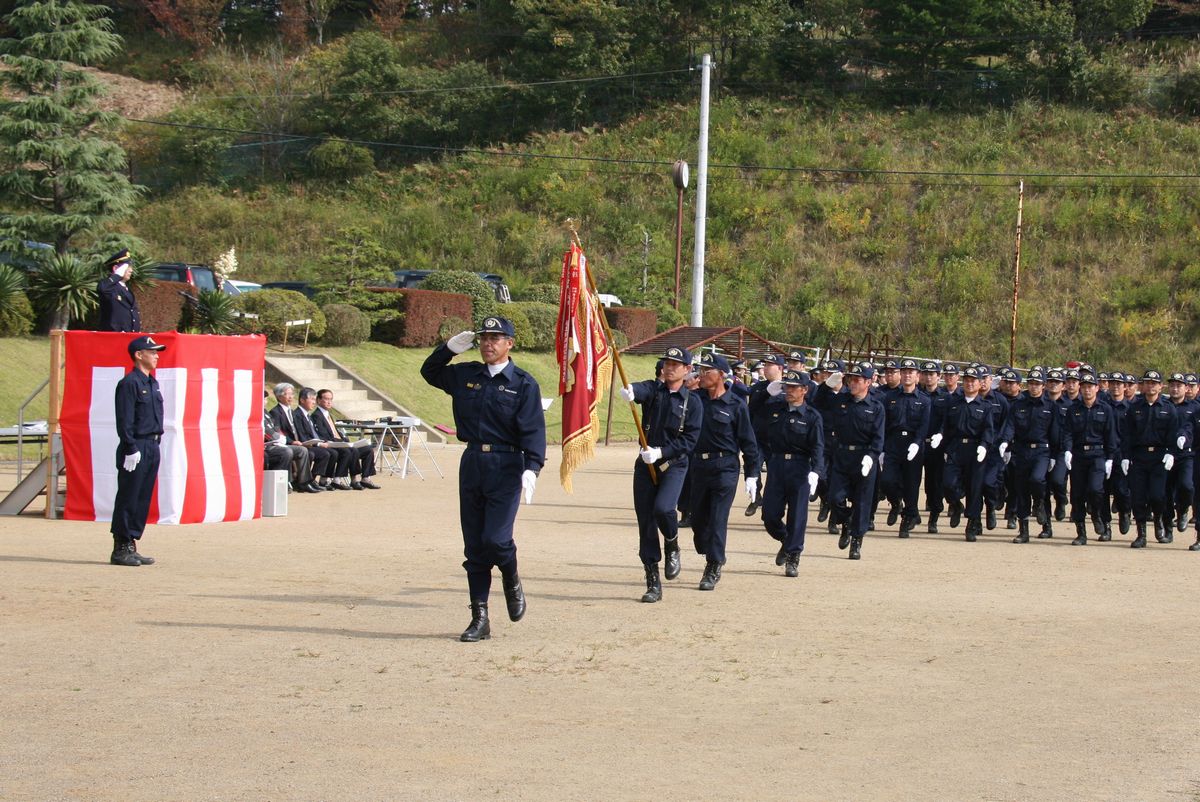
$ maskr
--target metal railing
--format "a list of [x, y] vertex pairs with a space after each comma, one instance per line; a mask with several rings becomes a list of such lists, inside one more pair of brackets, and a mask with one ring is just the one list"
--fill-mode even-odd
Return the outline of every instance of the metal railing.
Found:
[[26, 409], [32, 402], [49, 384], [49, 378], [47, 378], [28, 396], [18, 409], [17, 424], [17, 484], [21, 482], [24, 477], [23, 467], [24, 463], [24, 456], [23, 449], [24, 445], [25, 413]]

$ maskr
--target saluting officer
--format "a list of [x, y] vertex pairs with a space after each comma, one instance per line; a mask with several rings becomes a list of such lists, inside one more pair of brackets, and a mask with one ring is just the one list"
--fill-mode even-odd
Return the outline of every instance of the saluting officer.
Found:
[[890, 527], [900, 520], [899, 538], [907, 538], [919, 518], [918, 510], [922, 463], [919, 457], [927, 436], [931, 414], [931, 402], [929, 396], [917, 389], [918, 363], [914, 358], [904, 358], [899, 360], [897, 374], [901, 384], [883, 398], [886, 415], [884, 459], [880, 479], [882, 490], [890, 505], [887, 522]]
[[1166, 480], [1175, 458], [1169, 449], [1177, 443], [1178, 419], [1174, 406], [1161, 396], [1162, 374], [1156, 370], [1146, 370], [1142, 376], [1140, 397], [1134, 400], [1124, 418], [1120, 433], [1122, 454], [1122, 470], [1128, 474], [1137, 534], [1130, 547], [1143, 549], [1146, 545], [1147, 523], [1152, 517], [1155, 522], [1155, 537], [1160, 542], [1164, 542], [1165, 534], [1162, 521], [1167, 512]]
[[132, 274], [132, 264], [129, 249], [123, 249], [107, 259], [104, 265], [110, 272], [98, 282], [97, 291], [99, 298], [99, 331], [136, 332], [141, 330], [140, 311], [133, 293], [127, 283]]
[[1027, 378], [1028, 391], [1014, 401], [1011, 407], [1013, 427], [1012, 459], [1010, 465], [1014, 480], [1015, 511], [1018, 519], [1019, 533], [1013, 543], [1027, 543], [1029, 539], [1029, 518], [1032, 510], [1039, 524], [1048, 525], [1049, 516], [1045, 501], [1047, 476], [1053, 453], [1059, 453], [1062, 449], [1061, 417], [1058, 408], [1044, 393], [1045, 374], [1040, 368], [1030, 369]]
[[1104, 482], [1111, 474], [1119, 445], [1116, 416], [1111, 406], [1097, 401], [1098, 379], [1093, 373], [1082, 372], [1079, 379], [1079, 396], [1067, 411], [1067, 424], [1070, 447], [1064, 458], [1070, 471], [1071, 505], [1071, 516], [1076, 528], [1076, 536], [1071, 545], [1087, 545], [1086, 518], [1089, 509], [1095, 532], [1102, 541], [1111, 540], [1111, 529], [1105, 513], [1110, 517], [1104, 494]]
[[[676, 508], [689, 464], [689, 457], [699, 439], [703, 412], [701, 400], [683, 385], [693, 357], [687, 348], [672, 346], [664, 352], [661, 381], [647, 380], [623, 387], [619, 392], [625, 400], [640, 404], [642, 408], [642, 427], [647, 443], [634, 467], [633, 494], [639, 529], [639, 556], [644, 566], [647, 590], [640, 600], [649, 604], [660, 600], [663, 594], [658, 564], [666, 552], [666, 579], [673, 579], [679, 575], [680, 562]], [[656, 479], [650, 475], [650, 465], [655, 467]], [[659, 543], [660, 530], [665, 541], [662, 547]]]
[[726, 561], [727, 526], [729, 514], [736, 494], [739, 471], [738, 451], [742, 454], [746, 492], [752, 501], [756, 500], [761, 465], [747, 404], [725, 388], [724, 379], [729, 367], [725, 358], [711, 353], [704, 353], [699, 364], [700, 389], [705, 395], [701, 431], [691, 458], [691, 508], [694, 546], [698, 554], [706, 555], [706, 567], [699, 585], [700, 590], [713, 590], [720, 579], [722, 568]]
[[831, 521], [841, 526], [839, 549], [850, 547], [849, 559], [860, 560], [862, 540], [868, 528], [880, 458], [883, 451], [886, 414], [882, 404], [869, 393], [875, 373], [871, 362], [862, 361], [854, 364], [845, 371], [845, 380], [848, 392], [838, 394], [830, 409], [831, 433], [828, 446], [833, 454], [829, 482]]
[[115, 391], [115, 416], [119, 443], [116, 454], [117, 490], [110, 529], [114, 542], [111, 563], [130, 567], [153, 564], [155, 559], [138, 552], [137, 543], [143, 535], [160, 461], [159, 445], [163, 431], [164, 409], [161, 391], [153, 373], [164, 345], [158, 344], [149, 336], [142, 336], [130, 341], [127, 350], [134, 363], [132, 370], [118, 382]]
[[992, 407], [980, 396], [982, 377], [980, 367], [968, 367], [962, 371], [963, 395], [952, 397], [944, 418], [942, 431], [931, 438], [930, 448], [939, 448], [945, 440], [946, 462], [944, 473], [944, 493], [949, 506], [950, 527], [957, 527], [965, 511], [967, 517], [966, 540], [973, 543], [982, 531], [981, 519], [983, 504], [984, 461], [995, 438]]
[[[467, 442], [459, 468], [460, 520], [472, 614], [472, 620], [459, 639], [470, 642], [491, 638], [488, 605], [492, 567], [500, 568], [509, 619], [518, 622], [526, 611], [526, 602], [519, 576], [513, 526], [523, 491], [526, 503], [532, 503], [536, 480], [545, 460], [546, 430], [539, 386], [533, 376], [515, 365], [508, 355], [514, 343], [514, 324], [502, 317], [487, 317], [477, 332], [462, 331], [434, 350], [422, 365], [421, 374], [427, 383], [451, 395], [457, 439]], [[477, 334], [482, 360], [449, 364], [454, 357], [470, 349]]]
[[1175, 373], [1170, 376], [1167, 384], [1169, 399], [1176, 409], [1179, 426], [1173, 452], [1175, 459], [1168, 480], [1168, 515], [1164, 523], [1165, 542], [1173, 542], [1172, 526], [1182, 533], [1186, 531], [1189, 521], [1189, 514], [1194, 492], [1193, 475], [1194, 467], [1193, 446], [1197, 412], [1200, 405], [1187, 399], [1187, 377], [1181, 373]]
[[781, 544], [776, 557], [776, 565], [785, 565], [785, 576], [797, 577], [799, 559], [804, 547], [809, 500], [816, 497], [821, 475], [825, 470], [823, 425], [821, 416], [806, 400], [811, 382], [808, 374], [800, 371], [787, 370], [775, 388], [776, 392], [767, 406], [769, 419], [767, 433], [769, 460], [768, 469], [772, 478], [766, 489], [763, 507], [763, 523], [769, 535]]

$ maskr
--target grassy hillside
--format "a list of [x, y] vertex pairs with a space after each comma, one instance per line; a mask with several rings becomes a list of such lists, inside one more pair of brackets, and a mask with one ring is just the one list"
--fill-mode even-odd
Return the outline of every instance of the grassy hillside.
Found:
[[[712, 108], [708, 218], [706, 324], [746, 324], [780, 340], [818, 344], [869, 334], [897, 337], [913, 353], [998, 362], [1007, 360], [1017, 178], [810, 172], [813, 167], [900, 171], [1011, 172], [1026, 176], [1019, 364], [1087, 357], [1104, 367], [1137, 370], [1149, 363], [1164, 369], [1200, 362], [1196, 336], [1200, 319], [1199, 199], [1195, 180], [1085, 179], [1038, 173], [1193, 173], [1200, 154], [1200, 128], [1188, 119], [1168, 119], [1144, 113], [1103, 113], [1034, 104], [974, 113], [815, 107], [797, 102], [725, 99]], [[404, 268], [471, 267], [505, 274], [514, 288], [556, 279], [566, 217], [576, 218], [602, 288], [634, 304], [661, 305], [673, 285], [674, 195], [667, 166], [525, 160], [473, 155], [371, 176], [348, 184], [297, 183], [242, 190], [198, 186], [149, 201], [128, 228], [174, 259], [206, 258], [236, 243], [244, 279], [316, 278], [326, 272], [325, 241], [349, 223], [365, 223]], [[696, 109], [672, 106], [640, 118], [616, 130], [537, 136], [523, 147], [541, 153], [614, 159], [695, 160]], [[797, 170], [725, 169], [721, 164], [782, 166]], [[645, 269], [649, 292], [640, 291]]]

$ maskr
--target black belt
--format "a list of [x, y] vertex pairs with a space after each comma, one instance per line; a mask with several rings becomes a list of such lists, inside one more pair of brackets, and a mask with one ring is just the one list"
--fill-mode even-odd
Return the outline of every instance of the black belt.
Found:
[[160, 442], [161, 436], [160, 434], [149, 434], [140, 436], [137, 439], [150, 441], [155, 442]]
[[906, 431], [901, 431], [897, 433], [901, 436], [907, 436], [911, 433], [910, 432], [905, 430]]
[[978, 444], [980, 441], [976, 438], [955, 438], [960, 440], [962, 444]]
[[1164, 446], [1138, 446], [1139, 449], [1151, 453], [1161, 450], [1163, 450]]
[[1081, 447], [1083, 451], [1091, 451], [1105, 448], [1104, 446], [1099, 444], [1089, 445], [1091, 444], [1083, 444]]
[[774, 456], [780, 456], [783, 460], [806, 459], [811, 458], [811, 454], [800, 452], [789, 452], [785, 453], [772, 454]]
[[700, 459], [705, 460], [721, 458], [732, 456], [734, 456], [733, 452], [716, 451], [714, 452], [701, 452], [696, 454]]
[[1030, 449], [1048, 448], [1050, 446], [1046, 443], [1026, 443], [1021, 445], [1022, 447]]
[[855, 451], [866, 450], [868, 446], [862, 445], [843, 445], [842, 448], [849, 451]]
[[472, 442], [467, 445], [468, 450], [478, 451], [486, 453], [494, 452], [511, 453], [519, 452], [521, 450], [511, 445], [499, 444], [477, 443]]

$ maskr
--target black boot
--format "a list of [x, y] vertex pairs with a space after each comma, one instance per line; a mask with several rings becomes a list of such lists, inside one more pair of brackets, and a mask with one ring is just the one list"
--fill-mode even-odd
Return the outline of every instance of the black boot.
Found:
[[939, 514], [931, 511], [927, 528], [927, 532], [931, 534], [938, 534], [937, 522]]
[[995, 529], [997, 525], [997, 518], [995, 508], [991, 505], [987, 505], [986, 510], [986, 526], [988, 531], [991, 531]]
[[665, 564], [664, 569], [664, 575], [667, 580], [673, 580], [678, 576], [681, 570], [681, 556], [677, 538], [664, 539]]
[[952, 529], [959, 527], [964, 510], [962, 503], [960, 501], [956, 501], [951, 504], [949, 512], [949, 524]]
[[1123, 535], [1128, 534], [1132, 525], [1131, 514], [1129, 511], [1118, 511], [1118, 524], [1119, 532]]
[[1019, 521], [1019, 535], [1013, 539], [1013, 543], [1029, 543], [1029, 522], [1026, 518]]
[[892, 526], [896, 524], [900, 516], [901, 512], [900, 505], [891, 503], [887, 517], [887, 525]]
[[660, 601], [662, 597], [662, 589], [659, 572], [658, 563], [645, 566], [645, 571], [646, 591], [641, 598], [641, 602], [646, 603], [654, 603]]
[[1066, 519], [1065, 499], [1056, 496], [1054, 506], [1054, 520], [1060, 522]]
[[844, 523], [841, 528], [841, 532], [838, 543], [838, 548], [842, 550], [846, 549], [849, 545], [851, 540], [850, 529], [849, 523]]
[[1144, 521], [1136, 521], [1136, 527], [1137, 535], [1131, 543], [1131, 548], [1145, 548], [1147, 544], [1147, 523]]
[[965, 532], [965, 538], [967, 542], [976, 542], [978, 534], [982, 534], [982, 526], [980, 521], [975, 519], [968, 520]]
[[1101, 518], [1101, 514], [1098, 512], [1092, 512], [1091, 519], [1094, 533], [1099, 536], [1104, 534], [1105, 528], [1105, 523]]
[[515, 570], [510, 578], [506, 575], [502, 576], [502, 581], [508, 615], [511, 621], [517, 622], [524, 616], [526, 609], [526, 603], [521, 582]]
[[910, 516], [905, 516], [901, 518], [899, 533], [898, 536], [901, 538], [908, 538], [916, 523], [917, 518]]
[[1189, 546], [1189, 551], [1200, 551], [1200, 534], [1198, 534], [1196, 542]]
[[1182, 532], [1186, 531], [1190, 520], [1188, 511], [1185, 509], [1180, 511], [1176, 523], [1176, 527], [1177, 531]]
[[692, 522], [692, 517], [690, 511], [681, 512], [678, 527], [690, 527]]
[[778, 566], [783, 566], [787, 558], [787, 554], [785, 550], [784, 545], [781, 543], [780, 547], [776, 555], [775, 560], [775, 564]]
[[744, 513], [745, 517], [752, 517], [759, 509], [760, 504], [757, 500], [751, 502], [747, 507]]
[[1077, 533], [1075, 539], [1071, 541], [1071, 545], [1081, 546], [1087, 544], [1086, 522], [1081, 521], [1077, 521], [1075, 525]]
[[136, 553], [131, 550], [131, 541], [125, 538], [113, 536], [114, 545], [110, 560], [111, 564], [132, 567], [136, 567], [141, 565], [141, 561], [137, 557]]
[[1053, 537], [1053, 524], [1048, 518], [1046, 522], [1043, 526], [1042, 529], [1037, 536], [1040, 539], [1049, 539]]
[[851, 539], [849, 555], [847, 556], [852, 560], [859, 560], [861, 557], [861, 548], [863, 537], [855, 537]]
[[460, 637], [461, 642], [475, 642], [490, 639], [490, 625], [488, 615], [488, 602], [473, 602], [471, 603], [472, 619], [470, 624]]
[[1049, 522], [1049, 517], [1044, 496], [1033, 499], [1032, 505], [1035, 515], [1035, 519], [1039, 526], [1045, 527]]
[[830, 513], [830, 509], [828, 504], [825, 500], [821, 500], [817, 519], [819, 523], [825, 522], [828, 518]]
[[129, 541], [129, 551], [133, 553], [141, 565], [151, 565], [156, 562], [154, 558], [143, 554], [138, 551], [138, 542], [135, 538]]
[[787, 554], [785, 568], [785, 577], [798, 577], [798, 563], [800, 556], [799, 551], [788, 555]]
[[721, 573], [721, 565], [715, 561], [711, 559], [707, 561], [704, 573], [698, 587], [699, 590], [706, 591], [714, 590], [716, 584], [719, 582]]
[[1009, 530], [1014, 530], [1019, 528], [1017, 519], [1015, 515], [1007, 515], [1005, 521], [1006, 519], [1006, 528]]
[[1158, 543], [1167, 543], [1165, 532], [1166, 528], [1161, 516], [1156, 515], [1154, 518], [1154, 534], [1155, 538]]

